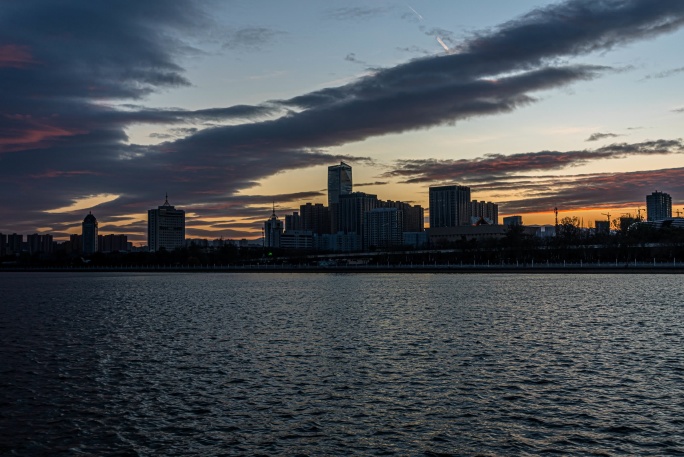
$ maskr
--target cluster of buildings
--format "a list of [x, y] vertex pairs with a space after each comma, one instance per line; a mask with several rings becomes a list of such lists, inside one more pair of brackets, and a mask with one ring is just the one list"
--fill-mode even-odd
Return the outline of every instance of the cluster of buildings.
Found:
[[[286, 215], [283, 220], [276, 215], [275, 208], [263, 227], [263, 247], [276, 248], [347, 252], [394, 248], [404, 246], [419, 248], [441, 245], [463, 240], [504, 237], [511, 226], [523, 226], [522, 215], [503, 217], [503, 224], [499, 225], [498, 204], [471, 199], [470, 187], [454, 185], [429, 187], [429, 229], [424, 229], [424, 209], [419, 205], [412, 205], [406, 202], [378, 199], [377, 195], [353, 191], [352, 167], [343, 162], [328, 168], [328, 205], [307, 203], [300, 206], [299, 211]], [[250, 246], [248, 241], [185, 239], [185, 212], [169, 204], [167, 195], [163, 205], [148, 211], [147, 247], [135, 249], [124, 234], [99, 235], [97, 218], [90, 212], [83, 220], [81, 234], [74, 234], [61, 246], [67, 254], [88, 256], [98, 252], [128, 252], [139, 250], [154, 252], [164, 249], [169, 251], [192, 244], [205, 248], [218, 247], [227, 244]], [[646, 197], [647, 218], [624, 216], [620, 218], [621, 229], [635, 223], [647, 224], [659, 228], [665, 226], [684, 227], [684, 218], [672, 217], [672, 197], [667, 193], [656, 191]], [[15, 255], [25, 252], [32, 254], [53, 254], [57, 245], [50, 234], [23, 235], [14, 233], [7, 235], [0, 233], [0, 256]], [[526, 227], [529, 234], [544, 237], [556, 236], [556, 224], [552, 225]], [[595, 232], [610, 233], [611, 220], [595, 221]]]
[[[423, 247], [432, 242], [431, 237], [448, 235], [465, 236], [471, 227], [498, 227], [497, 233], [504, 229], [498, 225], [498, 205], [490, 202], [480, 202], [471, 199], [470, 188], [465, 186], [451, 186], [431, 187], [429, 191], [430, 205], [430, 231], [424, 230], [424, 210], [421, 206], [399, 201], [377, 199], [377, 195], [353, 191], [352, 167], [345, 163], [328, 167], [328, 205], [307, 203], [300, 206], [300, 211], [285, 216], [284, 221], [277, 217], [274, 207], [272, 215], [264, 224], [264, 246], [273, 248], [306, 249], [347, 252], [390, 248], [404, 246]], [[435, 232], [436, 228], [443, 229], [440, 233]], [[475, 229], [484, 233], [483, 229]]]
[[[126, 235], [114, 234], [102, 235], [98, 234], [98, 223], [94, 215], [89, 212], [82, 222], [82, 234], [71, 234], [69, 240], [61, 244], [62, 250], [67, 254], [73, 255], [88, 256], [96, 252], [131, 252], [133, 248]], [[51, 234], [28, 234], [24, 242], [24, 235], [15, 233], [6, 235], [0, 233], [0, 256], [11, 255], [18, 255], [22, 253], [51, 255], [56, 252], [58, 245]]]

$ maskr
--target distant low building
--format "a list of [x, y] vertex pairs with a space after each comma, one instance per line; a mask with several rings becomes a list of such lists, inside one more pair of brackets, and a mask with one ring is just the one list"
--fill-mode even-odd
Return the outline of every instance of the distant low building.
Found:
[[434, 246], [447, 245], [452, 243], [472, 240], [495, 239], [505, 238], [509, 228], [502, 225], [482, 225], [478, 226], [441, 227], [431, 228], [427, 229], [430, 246]]
[[129, 252], [127, 235], [111, 234], [106, 235], [100, 235], [98, 238], [99, 251], [107, 253], [112, 252]]
[[314, 245], [314, 236], [311, 231], [297, 230], [286, 230], [280, 237], [280, 247], [284, 249], [309, 250], [313, 249]]
[[512, 216], [508, 216], [503, 218], [503, 225], [508, 226], [522, 226], [523, 224], [522, 216], [520, 215], [514, 215]]

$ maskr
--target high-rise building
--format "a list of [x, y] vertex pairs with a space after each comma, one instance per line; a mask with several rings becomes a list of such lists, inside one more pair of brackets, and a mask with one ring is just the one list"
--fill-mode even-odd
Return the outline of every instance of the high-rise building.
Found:
[[339, 218], [339, 201], [341, 196], [352, 193], [353, 182], [352, 179], [352, 167], [343, 162], [338, 165], [328, 167], [328, 205], [330, 213], [330, 218], [331, 234], [340, 231]]
[[290, 215], [285, 215], [285, 230], [288, 231], [301, 230], [301, 217], [298, 212], [294, 212]]
[[484, 219], [488, 224], [493, 225], [498, 225], [498, 205], [490, 202], [488, 202], [473, 200], [470, 205], [471, 218]]
[[429, 187], [429, 212], [430, 228], [447, 227], [453, 227], [470, 224], [470, 188], [466, 186], [451, 185], [449, 186]]
[[647, 215], [647, 221], [655, 221], [667, 219], [672, 217], [672, 200], [670, 195], [666, 193], [656, 191], [646, 197]]
[[373, 248], [385, 248], [402, 245], [403, 241], [402, 232], [403, 234], [403, 212], [395, 207], [389, 208], [376, 208], [364, 213], [364, 249]]
[[330, 215], [329, 208], [320, 203], [316, 204], [307, 203], [300, 206], [300, 210], [301, 230], [310, 231], [314, 234], [319, 235], [331, 233], [330, 226]]
[[264, 246], [274, 248], [280, 248], [281, 246], [280, 240], [283, 233], [283, 222], [279, 220], [275, 212], [274, 208], [271, 216], [264, 224]]
[[98, 251], [98, 223], [94, 215], [90, 212], [84, 219], [82, 223], [82, 254], [87, 255], [91, 255]]
[[402, 217], [403, 223], [402, 232], [422, 232], [424, 229], [424, 209], [419, 205], [415, 205], [413, 206], [408, 203], [397, 201], [388, 201], [379, 203], [381, 207], [390, 208], [396, 208], [404, 213]]
[[14, 233], [7, 235], [7, 249], [6, 254], [19, 255], [22, 251], [23, 235]]
[[7, 236], [1, 233], [0, 234], [0, 257], [6, 255], [7, 241]]
[[53, 236], [50, 234], [34, 234], [32, 235], [27, 235], [27, 243], [28, 249], [30, 254], [38, 254], [36, 253], [51, 254], [53, 251]]
[[339, 232], [348, 233], [355, 233], [362, 238], [361, 245], [364, 246], [363, 238], [364, 234], [364, 214], [380, 206], [379, 202], [376, 195], [359, 192], [354, 192], [349, 194], [340, 196], [339, 203]]
[[148, 210], [148, 247], [151, 252], [155, 252], [163, 248], [168, 251], [184, 247], [185, 243], [185, 211], [176, 208], [169, 204], [167, 194], [164, 204], [156, 209], [152, 209]]

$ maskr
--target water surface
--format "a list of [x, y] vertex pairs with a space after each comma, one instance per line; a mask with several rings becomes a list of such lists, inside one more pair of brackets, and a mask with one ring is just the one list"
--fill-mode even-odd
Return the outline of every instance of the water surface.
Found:
[[679, 275], [614, 275], [298, 274], [212, 274], [4, 273], [0, 275], [0, 454], [33, 455], [480, 455], [663, 455], [684, 454], [684, 363], [682, 359], [684, 289]]

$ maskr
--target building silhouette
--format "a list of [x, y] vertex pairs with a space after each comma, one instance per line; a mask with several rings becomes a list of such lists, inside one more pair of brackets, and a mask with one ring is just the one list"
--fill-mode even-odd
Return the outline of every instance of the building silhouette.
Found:
[[34, 234], [32, 235], [27, 235], [27, 244], [28, 250], [30, 254], [49, 254], [53, 253], [53, 236], [50, 234]]
[[363, 249], [374, 248], [385, 248], [401, 246], [403, 243], [403, 218], [404, 212], [395, 207], [387, 207], [383, 208], [376, 208], [364, 213], [364, 235], [363, 240], [364, 244]]
[[646, 197], [647, 215], [647, 221], [657, 221], [666, 219], [672, 217], [672, 200], [670, 195], [666, 193], [656, 191]]
[[300, 206], [300, 229], [306, 231], [310, 231], [314, 234], [319, 235], [331, 233], [330, 224], [330, 213], [329, 208], [320, 203], [316, 204], [307, 203]]
[[380, 203], [377, 198], [377, 195], [369, 194], [361, 192], [352, 192], [352, 193], [340, 196], [339, 203], [339, 224], [338, 231], [347, 234], [353, 233], [361, 238], [361, 247], [365, 245], [363, 240], [365, 223], [364, 214], [376, 208], [380, 207]]
[[522, 216], [520, 215], [514, 215], [512, 216], [508, 216], [503, 218], [503, 225], [506, 226], [522, 226], [523, 224]]
[[498, 225], [498, 205], [494, 203], [481, 201], [473, 200], [470, 205], [470, 211], [471, 221], [474, 217], [477, 221], [478, 220], [484, 219], [488, 224], [493, 225]]
[[156, 209], [152, 209], [148, 210], [148, 247], [150, 252], [155, 252], [163, 248], [168, 251], [184, 247], [185, 243], [185, 211], [178, 209], [168, 203], [168, 196], [167, 194], [164, 204]]
[[451, 185], [449, 186], [429, 187], [429, 212], [430, 228], [453, 227], [470, 224], [470, 188], [466, 186]]
[[277, 216], [275, 212], [275, 208], [274, 208], [271, 216], [264, 224], [264, 247], [279, 248], [281, 247], [281, 237], [283, 234], [283, 222]]
[[352, 167], [343, 162], [338, 165], [328, 167], [328, 206], [330, 213], [330, 218], [331, 234], [340, 231], [339, 217], [339, 205], [340, 197], [352, 193], [353, 184], [352, 175]]
[[84, 219], [82, 223], [82, 233], [81, 237], [82, 243], [82, 249], [81, 251], [83, 255], [91, 255], [98, 251], [98, 223], [94, 215], [90, 212]]

